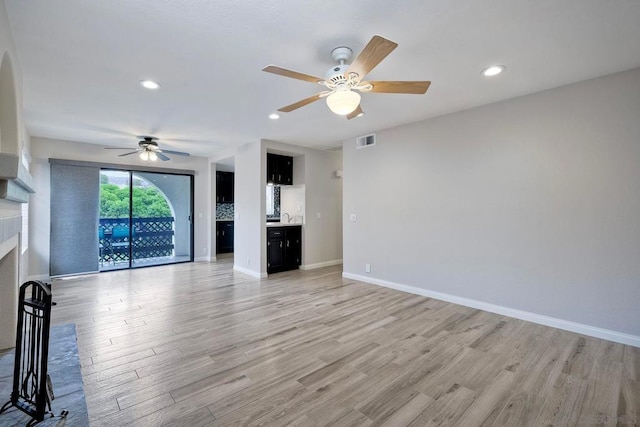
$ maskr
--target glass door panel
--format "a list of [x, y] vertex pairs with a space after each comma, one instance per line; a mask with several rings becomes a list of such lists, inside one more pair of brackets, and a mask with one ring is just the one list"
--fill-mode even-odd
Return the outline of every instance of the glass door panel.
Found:
[[104, 170], [100, 170], [100, 209], [98, 230], [99, 250], [99, 270], [103, 271], [129, 268], [130, 262], [130, 172], [124, 171]]
[[185, 175], [176, 175], [146, 172], [132, 172], [132, 244], [131, 267], [139, 267], [189, 261], [192, 261], [192, 177]]

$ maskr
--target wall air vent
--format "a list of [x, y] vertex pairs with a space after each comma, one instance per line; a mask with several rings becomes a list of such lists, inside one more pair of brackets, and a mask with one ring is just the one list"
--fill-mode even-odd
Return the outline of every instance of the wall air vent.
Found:
[[359, 148], [364, 148], [375, 145], [376, 141], [376, 137], [374, 133], [369, 135], [361, 136], [356, 139], [356, 148], [361, 149]]

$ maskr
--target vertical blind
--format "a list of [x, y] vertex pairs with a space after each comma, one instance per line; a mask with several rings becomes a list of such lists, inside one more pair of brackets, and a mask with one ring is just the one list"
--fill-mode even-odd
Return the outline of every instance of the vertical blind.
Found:
[[99, 219], [99, 179], [100, 168], [96, 166], [88, 166], [61, 164], [52, 162], [50, 170], [50, 276], [58, 276], [98, 271], [99, 244], [97, 231]]

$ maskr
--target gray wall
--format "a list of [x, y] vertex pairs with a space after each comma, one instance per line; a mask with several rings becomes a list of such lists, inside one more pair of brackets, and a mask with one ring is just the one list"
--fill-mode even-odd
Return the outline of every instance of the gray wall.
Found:
[[[356, 150], [354, 140], [344, 141], [344, 273], [405, 285], [628, 334], [640, 336], [640, 88], [640, 68], [376, 133], [377, 146]], [[364, 273], [365, 263], [371, 263], [372, 272]], [[356, 223], [349, 220], [350, 213], [358, 214]]]

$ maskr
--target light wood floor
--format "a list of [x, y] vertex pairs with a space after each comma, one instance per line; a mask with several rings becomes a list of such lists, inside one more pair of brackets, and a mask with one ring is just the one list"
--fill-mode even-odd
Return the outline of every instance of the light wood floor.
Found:
[[89, 415], [93, 425], [188, 426], [280, 425], [321, 426], [538, 425], [640, 425], [640, 349], [634, 348], [430, 299], [341, 278], [340, 267], [281, 273], [261, 281], [232, 271], [230, 258], [214, 264], [195, 263], [98, 274], [54, 282], [54, 323], [76, 323]]

